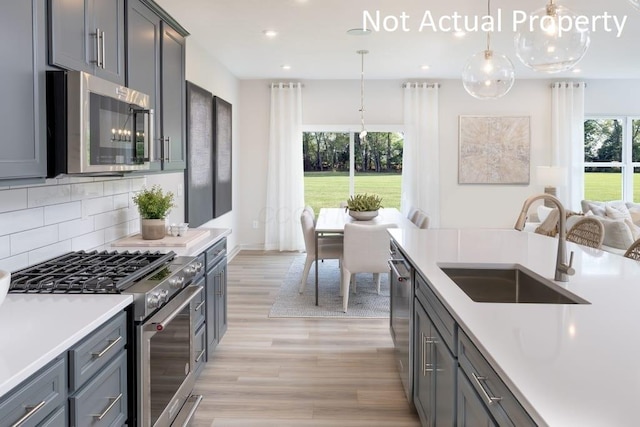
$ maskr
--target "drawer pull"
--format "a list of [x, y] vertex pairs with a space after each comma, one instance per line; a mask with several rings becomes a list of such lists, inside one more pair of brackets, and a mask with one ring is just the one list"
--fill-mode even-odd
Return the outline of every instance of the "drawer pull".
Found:
[[113, 398], [109, 398], [109, 399], [113, 399], [113, 402], [106, 408], [102, 414], [97, 415], [93, 415], [93, 417], [100, 421], [104, 418], [111, 409], [119, 402], [123, 395], [120, 393], [117, 397]]
[[100, 358], [103, 356], [110, 350], [118, 343], [122, 340], [122, 336], [119, 336], [118, 338], [110, 342], [110, 343], [106, 348], [99, 352], [98, 353], [94, 352], [91, 354], [96, 358]]
[[479, 376], [474, 373], [472, 373], [472, 375], [475, 381], [480, 388], [489, 405], [493, 404], [494, 402], [502, 400], [502, 397], [495, 397], [490, 395], [484, 387], [481, 381], [485, 381], [488, 379], [487, 378], [483, 376]]
[[25, 422], [39, 411], [46, 403], [46, 401], [41, 401], [40, 403], [35, 406], [31, 407], [25, 407], [28, 411], [27, 413], [20, 418], [17, 422], [12, 425], [12, 427], [18, 427], [25, 423]]
[[202, 357], [205, 353], [205, 349], [203, 349], [198, 355], [195, 360], [195, 363], [198, 363]]
[[196, 312], [200, 310], [205, 303], [205, 301], [203, 301], [199, 303], [195, 308], [195, 310]]

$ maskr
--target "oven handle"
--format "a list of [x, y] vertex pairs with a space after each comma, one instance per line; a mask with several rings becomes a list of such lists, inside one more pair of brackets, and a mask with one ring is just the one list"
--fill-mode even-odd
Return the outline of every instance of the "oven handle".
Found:
[[204, 289], [200, 286], [190, 285], [184, 289], [179, 298], [184, 298], [184, 300], [164, 318], [158, 322], [151, 322], [144, 325], [145, 331], [156, 332], [162, 332], [166, 327], [185, 307], [190, 304], [193, 299]]

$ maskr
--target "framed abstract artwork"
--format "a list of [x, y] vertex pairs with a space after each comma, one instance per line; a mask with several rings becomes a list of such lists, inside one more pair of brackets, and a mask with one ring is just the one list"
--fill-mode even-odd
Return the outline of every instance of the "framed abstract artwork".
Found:
[[228, 102], [216, 96], [214, 99], [214, 133], [213, 155], [214, 167], [214, 198], [213, 203], [214, 217], [219, 217], [232, 209], [232, 105]]
[[530, 117], [524, 116], [459, 116], [459, 150], [458, 184], [530, 184]]

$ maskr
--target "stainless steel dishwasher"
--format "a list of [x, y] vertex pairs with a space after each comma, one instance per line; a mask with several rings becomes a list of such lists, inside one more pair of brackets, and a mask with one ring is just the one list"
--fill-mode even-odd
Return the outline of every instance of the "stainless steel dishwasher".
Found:
[[390, 273], [390, 330], [395, 349], [395, 356], [400, 376], [409, 402], [413, 401], [412, 379], [413, 375], [413, 363], [411, 339], [412, 333], [411, 328], [413, 313], [413, 294], [412, 279], [413, 273], [411, 267], [395, 243], [391, 240], [390, 251], [391, 257], [389, 261]]

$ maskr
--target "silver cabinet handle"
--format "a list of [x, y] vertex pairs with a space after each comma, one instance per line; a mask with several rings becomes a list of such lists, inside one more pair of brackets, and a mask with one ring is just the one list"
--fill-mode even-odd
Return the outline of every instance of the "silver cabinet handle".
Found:
[[25, 423], [25, 422], [39, 411], [46, 403], [46, 401], [41, 401], [41, 402], [36, 405], [37, 406], [29, 407], [25, 407], [29, 411], [24, 415], [15, 423], [10, 427], [18, 427]]
[[490, 395], [484, 387], [482, 383], [482, 382], [487, 380], [487, 378], [483, 376], [478, 376], [477, 374], [473, 373], [472, 374], [472, 375], [475, 381], [480, 388], [488, 404], [490, 405], [498, 401], [502, 400], [502, 397], [495, 397]]
[[106, 69], [106, 62], [105, 37], [105, 33], [103, 30], [100, 34], [101, 40], [102, 54], [101, 67], [102, 69]]
[[100, 358], [110, 350], [118, 343], [122, 340], [122, 336], [119, 336], [117, 339], [110, 341], [110, 343], [106, 348], [99, 352], [98, 353], [94, 352], [91, 354], [96, 358]]
[[205, 301], [200, 302], [195, 308], [194, 311], [196, 311], [196, 312], [200, 310], [205, 303]]
[[163, 158], [164, 161], [170, 162], [171, 160], [170, 146], [171, 138], [169, 135], [168, 137], [162, 138], [161, 139], [166, 147], [165, 152]]
[[[396, 264], [400, 263], [406, 266], [406, 264], [404, 260], [394, 259], [389, 259], [387, 262], [390, 268], [396, 276], [398, 281], [403, 282], [401, 281], [406, 281], [410, 280], [410, 275], [405, 275], [400, 274], [399, 270], [397, 269]], [[410, 271], [408, 271], [409, 273], [410, 274]]]
[[196, 358], [195, 361], [195, 363], [198, 363], [202, 357], [205, 353], [205, 349], [203, 349]]
[[102, 58], [101, 49], [102, 45], [100, 40], [102, 32], [101, 32], [100, 28], [96, 28], [96, 29], [95, 33], [90, 34], [95, 37], [96, 59], [91, 61], [91, 62], [96, 64], [97, 67], [102, 68], [102, 63], [101, 65]]
[[109, 399], [113, 399], [113, 402], [100, 414], [93, 415], [93, 417], [100, 421], [104, 418], [111, 409], [119, 402], [123, 395], [120, 393], [117, 397], [113, 398], [109, 398]]
[[178, 316], [183, 309], [188, 306], [195, 297], [202, 291], [202, 287], [196, 286], [191, 285], [185, 288], [186, 292], [179, 294], [184, 296], [184, 300], [180, 302], [178, 306], [175, 309], [159, 322], [153, 322], [149, 323], [144, 326], [144, 330], [147, 331], [160, 332], [166, 329], [166, 327], [174, 318]]

